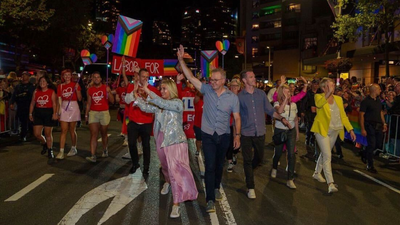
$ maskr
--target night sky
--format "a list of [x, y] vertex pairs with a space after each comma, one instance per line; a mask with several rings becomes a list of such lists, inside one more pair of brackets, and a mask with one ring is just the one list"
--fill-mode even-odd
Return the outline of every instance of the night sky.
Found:
[[[127, 16], [132, 18], [142, 20], [144, 24], [143, 27], [143, 38], [150, 39], [151, 37], [151, 32], [152, 24], [154, 20], [159, 20], [167, 22], [169, 24], [173, 39], [174, 38], [179, 38], [181, 30], [181, 23], [183, 12], [185, 7], [191, 6], [204, 7], [211, 5], [218, 0], [121, 0], [122, 8], [121, 15]], [[239, 0], [228, 0], [232, 2], [232, 6], [236, 8], [239, 4]], [[150, 40], [145, 40], [146, 42]]]

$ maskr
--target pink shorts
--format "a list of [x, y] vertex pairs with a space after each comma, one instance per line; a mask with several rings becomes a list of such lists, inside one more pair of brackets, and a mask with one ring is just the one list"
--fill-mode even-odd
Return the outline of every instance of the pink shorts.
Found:
[[[60, 121], [67, 122], [76, 122], [81, 120], [81, 115], [78, 103], [76, 102], [78, 101], [71, 101], [69, 105], [68, 104], [68, 101], [62, 101], [61, 108], [61, 110]], [[67, 111], [65, 110], [67, 106], [68, 105]]]

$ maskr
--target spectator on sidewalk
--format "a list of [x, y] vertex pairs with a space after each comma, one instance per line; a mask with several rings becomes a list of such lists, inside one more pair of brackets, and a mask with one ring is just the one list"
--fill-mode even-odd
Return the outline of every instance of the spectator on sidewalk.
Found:
[[21, 83], [16, 86], [10, 101], [10, 109], [15, 110], [13, 109], [17, 108], [17, 117], [21, 125], [20, 141], [26, 141], [29, 126], [31, 126], [29, 120], [29, 109], [31, 102], [34, 90], [35, 90], [35, 86], [31, 83], [29, 81], [30, 74], [25, 70], [22, 74], [22, 78]]

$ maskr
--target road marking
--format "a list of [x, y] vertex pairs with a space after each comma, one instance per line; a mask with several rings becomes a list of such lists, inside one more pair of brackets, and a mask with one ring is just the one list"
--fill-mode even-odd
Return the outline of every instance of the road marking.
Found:
[[380, 184], [397, 193], [400, 194], [400, 190], [397, 189], [381, 181], [366, 174], [358, 170], [354, 170], [354, 172], [356, 172], [378, 183], [379, 184]]
[[[237, 224], [234, 217], [230, 206], [223, 188], [222, 184], [220, 184], [220, 189], [219, 189], [222, 196], [222, 200], [219, 203], [221, 209], [224, 214], [224, 216], [227, 225], [235, 225]], [[211, 222], [212, 225], [219, 225], [219, 221], [217, 216], [216, 213], [209, 213], [210, 218]], [[200, 152], [198, 159], [198, 161], [200, 169], [201, 174], [205, 174], [205, 168], [203, 160]], [[204, 190], [205, 190], [205, 185], [204, 178], [202, 178], [202, 182]]]
[[21, 190], [17, 193], [5, 200], [5, 202], [12, 201], [16, 201], [18, 200], [31, 191], [41, 184], [43, 183], [54, 175], [55, 174], [46, 174], [44, 175], [35, 181], [28, 185], [28, 186]]
[[110, 198], [114, 198], [113, 199], [106, 211], [98, 223], [100, 225], [107, 221], [110, 217], [114, 215], [126, 206], [140, 194], [147, 189], [147, 186], [139, 168], [135, 173], [109, 182], [105, 183], [90, 191], [82, 197], [62, 219], [58, 224], [61, 225], [65, 225], [76, 224], [83, 215], [95, 207], [102, 202]]
[[[99, 137], [98, 142], [102, 142], [102, 138], [100, 138]], [[107, 134], [108, 137], [112, 135], [111, 134]]]

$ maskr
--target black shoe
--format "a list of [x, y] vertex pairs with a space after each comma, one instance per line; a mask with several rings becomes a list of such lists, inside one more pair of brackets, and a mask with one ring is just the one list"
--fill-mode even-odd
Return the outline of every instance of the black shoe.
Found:
[[198, 156], [199, 156], [199, 151], [196, 151], [195, 155]]
[[367, 167], [367, 171], [368, 171], [372, 173], [377, 173], [377, 170], [373, 167]]
[[135, 173], [138, 168], [140, 168], [140, 166], [138, 163], [136, 166], [132, 166], [132, 167], [129, 172], [132, 174]]
[[53, 149], [52, 151], [51, 147], [49, 150], [48, 148], [48, 158], [50, 159], [54, 159]]
[[149, 168], [148, 167], [144, 167], [143, 172], [143, 174], [148, 175], [149, 173]]
[[361, 161], [365, 164], [367, 164], [367, 160], [364, 156], [362, 152], [361, 155]]
[[41, 152], [41, 156], [42, 155], [46, 154], [48, 147], [47, 149], [47, 144], [45, 144], [47, 143], [43, 144], [43, 148]]

